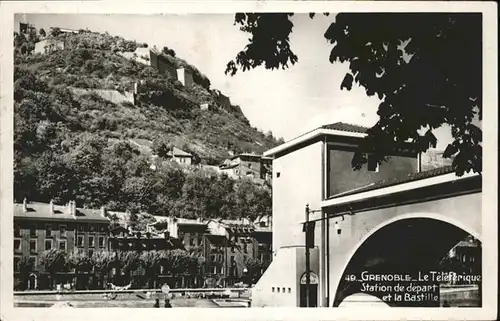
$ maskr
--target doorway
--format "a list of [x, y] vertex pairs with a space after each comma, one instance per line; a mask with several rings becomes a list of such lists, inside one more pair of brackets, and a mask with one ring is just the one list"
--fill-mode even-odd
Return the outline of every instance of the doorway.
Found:
[[33, 290], [37, 289], [37, 276], [33, 273], [29, 275], [28, 282], [28, 288], [29, 290]]
[[[314, 272], [310, 272], [309, 283], [309, 291], [306, 291], [308, 286], [305, 272], [302, 276], [300, 282], [300, 298], [299, 307], [318, 307], [318, 288], [319, 280], [318, 276]], [[309, 302], [307, 302], [307, 296], [309, 296]]]
[[310, 284], [309, 287], [309, 304], [307, 305], [306, 291], [307, 285], [301, 283], [300, 288], [300, 307], [317, 307], [318, 299], [318, 285], [316, 284]]

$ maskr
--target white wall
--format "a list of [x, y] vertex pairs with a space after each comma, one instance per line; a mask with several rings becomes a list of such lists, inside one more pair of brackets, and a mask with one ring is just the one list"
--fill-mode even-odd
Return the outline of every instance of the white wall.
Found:
[[[273, 252], [283, 246], [304, 245], [305, 241], [301, 223], [305, 221], [305, 205], [308, 203], [311, 209], [319, 209], [321, 200], [322, 180], [321, 172], [322, 166], [322, 142], [318, 142], [281, 157], [273, 160], [273, 209]], [[278, 172], [280, 176], [277, 177]]]
[[177, 70], [177, 80], [180, 81], [185, 87], [185, 72], [184, 68], [180, 68], [178, 69]]
[[[305, 253], [303, 247], [289, 247], [287, 248], [281, 248], [264, 274], [252, 290], [252, 307], [298, 307], [300, 300], [300, 278], [305, 271]], [[311, 249], [311, 271], [318, 274], [318, 249]]]
[[110, 101], [116, 104], [120, 104], [126, 102], [133, 104], [135, 104], [134, 92], [129, 92], [127, 91], [122, 93], [116, 90], [104, 89], [86, 89], [70, 87], [70, 91], [71, 89], [74, 95], [81, 95], [93, 93], [99, 95], [102, 99]]
[[482, 218], [481, 211], [482, 206], [481, 193], [477, 193], [466, 195], [458, 196], [432, 201], [369, 211], [356, 214], [353, 216], [345, 216], [345, 221], [339, 222], [339, 226], [342, 228], [342, 232], [339, 236], [334, 229], [334, 220], [329, 220], [330, 232], [330, 258], [330, 267], [329, 271], [330, 275], [330, 306], [333, 304], [338, 284], [346, 266], [354, 253], [367, 236], [369, 234], [377, 230], [381, 225], [389, 221], [410, 216], [425, 217], [439, 217], [454, 225], [458, 226], [470, 233], [481, 239]]

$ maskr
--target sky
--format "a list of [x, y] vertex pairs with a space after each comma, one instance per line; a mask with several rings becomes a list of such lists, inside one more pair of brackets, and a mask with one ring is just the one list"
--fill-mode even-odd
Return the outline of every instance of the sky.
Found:
[[[18, 30], [18, 22], [24, 20], [34, 25], [37, 29], [53, 27], [76, 29], [85, 29], [117, 35], [129, 40], [134, 40], [148, 43], [149, 47], [155, 45], [159, 48], [166, 46], [175, 50], [178, 56], [195, 66], [211, 80], [212, 88], [218, 89], [231, 99], [232, 104], [239, 105], [252, 125], [266, 132], [271, 131], [276, 136], [289, 140], [319, 126], [340, 121], [365, 126], [372, 126], [377, 120], [377, 107], [380, 101], [374, 96], [369, 98], [362, 87], [353, 87], [351, 91], [340, 90], [340, 85], [348, 68], [347, 64], [330, 63], [328, 58], [332, 47], [323, 36], [334, 17], [318, 15], [312, 21], [307, 14], [297, 14], [292, 17], [294, 26], [290, 41], [292, 49], [299, 58], [297, 63], [287, 70], [265, 70], [264, 67], [244, 72], [239, 71], [235, 76], [224, 75], [226, 65], [247, 43], [249, 35], [242, 32], [234, 24], [234, 16], [230, 14], [137, 15], [97, 14], [27, 14], [15, 16], [15, 30]], [[438, 149], [444, 149], [451, 139], [448, 129], [443, 128], [434, 132], [438, 139]]]

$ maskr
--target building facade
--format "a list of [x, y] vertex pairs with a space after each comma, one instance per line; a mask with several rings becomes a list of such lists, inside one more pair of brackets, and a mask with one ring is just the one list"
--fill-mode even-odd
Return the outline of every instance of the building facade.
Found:
[[180, 149], [176, 147], [173, 147], [173, 149], [167, 153], [167, 157], [169, 160], [177, 162], [181, 164], [190, 165], [193, 163], [193, 155]]
[[272, 158], [254, 154], [244, 153], [233, 156], [224, 162], [224, 163], [220, 165], [221, 171], [226, 173], [231, 177], [246, 177], [263, 180], [271, 182], [272, 176]]
[[[29, 203], [25, 200], [22, 204], [15, 204], [14, 209], [14, 273], [19, 273], [19, 263], [23, 257], [31, 259], [34, 266], [34, 271], [41, 273], [45, 272], [42, 264], [40, 264], [39, 256], [43, 251], [54, 249], [68, 251], [80, 250], [92, 257], [93, 251], [107, 250], [109, 221], [105, 215], [105, 209], [96, 210], [77, 208], [74, 200], [63, 206], [52, 203]], [[30, 286], [34, 288], [37, 282], [30, 282]]]
[[[106, 211], [104, 207], [99, 210], [77, 208], [73, 200], [64, 206], [48, 203], [30, 203], [26, 201], [22, 204], [15, 204], [14, 221], [14, 275], [19, 277], [19, 269], [22, 258], [32, 259], [34, 266], [28, 289], [50, 288], [47, 277], [39, 278], [39, 276], [47, 274], [39, 259], [41, 252], [54, 249], [70, 252], [78, 251], [90, 257], [97, 251], [138, 251], [136, 252], [182, 249], [204, 258], [205, 262], [195, 284], [201, 286], [203, 280], [212, 280], [204, 285], [228, 286], [240, 282], [250, 283], [261, 275], [272, 259], [271, 247], [271, 218], [263, 217], [253, 223], [248, 220], [209, 220], [168, 217], [154, 217], [155, 222], [147, 224], [144, 229], [138, 230], [119, 224], [111, 228], [111, 222], [127, 221], [127, 213]], [[58, 282], [66, 282], [75, 276], [74, 272], [64, 270], [58, 278]], [[254, 278], [247, 278], [251, 273]]]
[[[408, 148], [392, 152], [387, 161], [379, 165], [367, 154], [368, 163], [359, 170], [353, 170], [351, 164], [352, 157], [360, 142], [366, 136], [364, 127], [341, 123], [336, 123], [318, 128], [273, 149], [263, 155], [273, 157], [273, 261], [252, 291], [252, 307], [273, 306], [337, 306], [358, 290], [355, 285], [345, 283], [343, 276], [351, 274], [358, 275], [358, 269], [370, 266], [383, 270], [392, 267], [407, 268], [409, 273], [418, 266], [424, 269], [437, 263], [443, 255], [469, 232], [478, 238], [480, 234], [480, 177], [472, 175], [457, 178], [449, 167], [422, 173], [420, 155]], [[315, 222], [314, 243], [311, 249], [309, 270], [311, 278], [310, 288], [306, 292], [305, 234], [303, 229], [306, 218], [306, 204], [310, 210], [308, 217]], [[408, 249], [408, 254], [426, 250], [426, 260], [399, 252], [398, 248]], [[438, 235], [430, 240], [427, 235]], [[431, 307], [437, 302], [429, 302]], [[309, 295], [309, 304], [305, 298]]]

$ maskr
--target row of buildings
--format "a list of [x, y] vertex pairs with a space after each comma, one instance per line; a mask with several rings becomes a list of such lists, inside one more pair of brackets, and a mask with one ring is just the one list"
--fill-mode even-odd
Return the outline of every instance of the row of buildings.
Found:
[[95, 251], [144, 251], [176, 249], [180, 248], [197, 253], [206, 259], [201, 272], [204, 277], [222, 280], [225, 285], [235, 284], [243, 279], [248, 260], [258, 260], [263, 269], [269, 264], [272, 258], [272, 246], [271, 219], [263, 217], [253, 222], [245, 219], [236, 221], [226, 220], [199, 220], [170, 217], [148, 216], [155, 219], [140, 231], [125, 225], [111, 226], [113, 218], [128, 216], [127, 213], [108, 211], [103, 207], [99, 209], [78, 208], [73, 200], [65, 205], [30, 202], [25, 201], [21, 204], [14, 204], [14, 273], [18, 273], [18, 266], [22, 257], [30, 257], [35, 264], [35, 272], [44, 273], [43, 267], [38, 260], [39, 255], [46, 250], [57, 249], [70, 252], [78, 249], [91, 257]]

